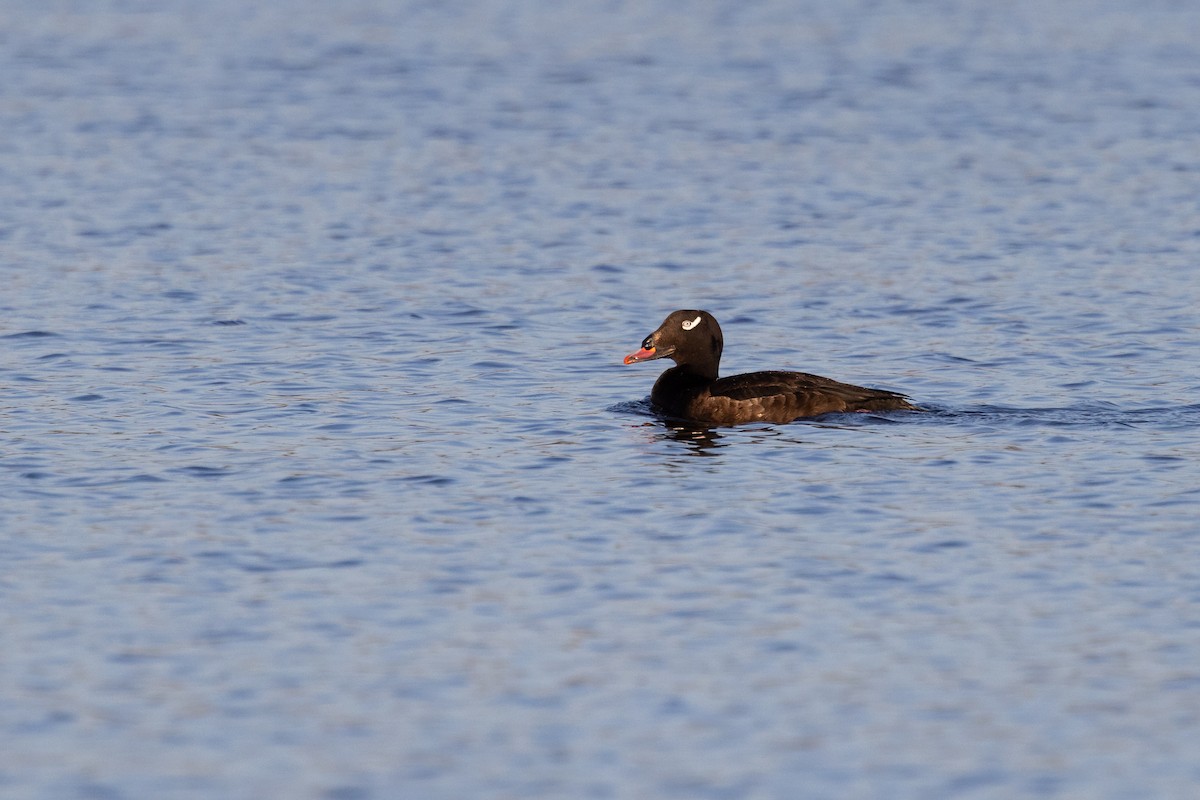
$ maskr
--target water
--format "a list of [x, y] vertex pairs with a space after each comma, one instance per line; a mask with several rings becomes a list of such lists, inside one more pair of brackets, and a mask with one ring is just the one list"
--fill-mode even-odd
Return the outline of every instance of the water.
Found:
[[[0, 269], [0, 551], [6, 568], [0, 582], [0, 795], [25, 798], [258, 797], [1127, 798], [1193, 796], [1200, 781], [1200, 506], [1198, 358], [1200, 11], [1182, 3], [699, 3], [233, 4], [10, 3], [0, 10]], [[644, 401], [660, 366], [619, 363], [673, 308], [709, 308], [726, 329], [725, 371], [795, 368], [906, 392], [930, 411], [696, 431], [652, 417]]]

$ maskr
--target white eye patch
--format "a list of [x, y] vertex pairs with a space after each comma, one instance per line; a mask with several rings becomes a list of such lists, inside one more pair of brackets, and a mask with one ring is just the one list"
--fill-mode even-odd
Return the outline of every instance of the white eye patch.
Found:
[[688, 331], [692, 330], [695, 327], [701, 322], [701, 317], [697, 316], [696, 318], [690, 321], [683, 321], [682, 326], [683, 330]]

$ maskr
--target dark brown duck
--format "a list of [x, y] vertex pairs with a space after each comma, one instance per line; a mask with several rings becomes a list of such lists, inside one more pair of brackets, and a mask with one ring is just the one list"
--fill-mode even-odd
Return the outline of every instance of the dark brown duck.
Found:
[[667, 415], [710, 425], [738, 424], [758, 421], [780, 423], [836, 412], [916, 410], [903, 394], [852, 385], [805, 373], [782, 371], [764, 371], [719, 378], [718, 369], [723, 347], [723, 336], [716, 319], [709, 312], [698, 310], [679, 310], [670, 314], [658, 329], [644, 339], [640, 350], [625, 357], [625, 364], [664, 358], [671, 358], [677, 364], [663, 372], [652, 389], [651, 400], [656, 409]]

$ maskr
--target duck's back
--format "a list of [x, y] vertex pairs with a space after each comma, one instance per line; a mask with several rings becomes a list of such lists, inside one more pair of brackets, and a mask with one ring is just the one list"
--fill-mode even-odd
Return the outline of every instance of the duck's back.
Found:
[[893, 392], [857, 386], [806, 373], [782, 371], [764, 371], [731, 376], [710, 382], [703, 386], [679, 387], [683, 392], [672, 399], [675, 413], [694, 420], [716, 424], [733, 424], [757, 421], [784, 423], [800, 418], [840, 412], [910, 410], [914, 408], [903, 395]]

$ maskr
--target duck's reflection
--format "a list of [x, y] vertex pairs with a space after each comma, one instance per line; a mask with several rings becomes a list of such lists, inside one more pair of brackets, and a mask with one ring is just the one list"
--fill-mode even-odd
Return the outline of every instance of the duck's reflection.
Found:
[[691, 454], [699, 456], [716, 456], [715, 449], [727, 446], [728, 442], [721, 442], [725, 437], [714, 429], [694, 423], [677, 421], [665, 421], [661, 422], [663, 429], [662, 437], [687, 444], [691, 449]]
[[[703, 456], [713, 456], [718, 454], [714, 451], [729, 445], [727, 434], [721, 434], [715, 429], [687, 421], [660, 418], [653, 421], [644, 422], [636, 427], [646, 431], [650, 440], [659, 442], [672, 444], [671, 452], [684, 452], [688, 455]], [[682, 443], [688, 446], [688, 451], [682, 451], [673, 443]]]

